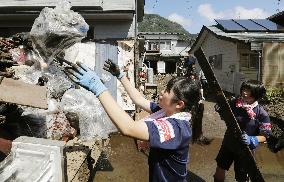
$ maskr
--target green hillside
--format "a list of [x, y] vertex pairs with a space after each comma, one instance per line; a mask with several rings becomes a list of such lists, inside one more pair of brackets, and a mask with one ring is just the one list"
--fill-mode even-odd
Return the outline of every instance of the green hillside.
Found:
[[138, 23], [138, 31], [141, 32], [163, 32], [174, 33], [178, 33], [185, 34], [180, 36], [180, 39], [185, 40], [191, 40], [194, 35], [192, 35], [187, 31], [179, 24], [175, 22], [173, 22], [156, 14], [145, 14], [143, 20], [143, 21]]

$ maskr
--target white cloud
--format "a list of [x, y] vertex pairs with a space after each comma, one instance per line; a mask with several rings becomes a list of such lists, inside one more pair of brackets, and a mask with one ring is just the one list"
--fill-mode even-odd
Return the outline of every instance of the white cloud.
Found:
[[145, 12], [143, 13], [148, 14], [154, 14], [154, 11], [152, 10], [145, 9]]
[[248, 19], [267, 18], [270, 14], [264, 10], [259, 8], [247, 9], [241, 6], [238, 6], [234, 8], [234, 17], [232, 18]]
[[168, 18], [168, 19], [172, 21], [180, 24], [185, 28], [187, 28], [191, 26], [192, 25], [192, 21], [190, 19], [186, 19], [186, 18], [176, 13], [173, 13], [169, 15]]
[[209, 21], [213, 22], [215, 18], [216, 19], [249, 19], [266, 18], [271, 14], [269, 13], [263, 9], [258, 8], [248, 9], [244, 7], [240, 6], [237, 6], [232, 9], [229, 9], [221, 11], [216, 11], [212, 8], [211, 4], [201, 4], [198, 8], [198, 12], [201, 16], [206, 18]]
[[202, 16], [209, 20], [210, 21], [214, 21], [214, 19], [220, 19], [225, 17], [225, 16], [224, 12], [220, 11], [222, 12], [215, 12], [212, 7], [211, 4], [203, 4], [199, 5], [198, 9], [198, 13]]

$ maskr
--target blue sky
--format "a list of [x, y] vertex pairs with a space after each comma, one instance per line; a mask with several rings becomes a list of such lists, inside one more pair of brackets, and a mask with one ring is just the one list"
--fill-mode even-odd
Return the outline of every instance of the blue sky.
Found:
[[280, 0], [280, 2], [277, 0], [145, 0], [145, 13], [149, 13], [158, 14], [164, 17], [181, 24], [187, 30], [191, 33], [198, 33], [201, 29], [203, 25], [210, 25], [215, 24], [214, 19], [220, 19], [239, 18], [243, 19], [254, 18], [265, 18], [273, 14], [277, 13], [277, 10], [284, 11], [284, 0]]

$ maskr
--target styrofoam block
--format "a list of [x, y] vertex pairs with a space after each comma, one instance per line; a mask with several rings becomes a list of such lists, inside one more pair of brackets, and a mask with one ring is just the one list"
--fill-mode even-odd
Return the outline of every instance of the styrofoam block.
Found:
[[64, 181], [64, 164], [63, 151], [65, 144], [64, 142], [39, 138], [25, 137], [20, 137], [13, 141], [12, 146], [11, 154], [0, 164], [0, 181], [38, 182], [57, 182]]

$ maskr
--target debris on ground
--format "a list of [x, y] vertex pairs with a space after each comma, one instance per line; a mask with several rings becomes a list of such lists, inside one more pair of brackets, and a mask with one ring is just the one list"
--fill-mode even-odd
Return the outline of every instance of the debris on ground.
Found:
[[68, 141], [65, 148], [66, 157], [67, 169], [67, 180], [65, 181], [87, 181], [91, 179], [92, 179], [94, 171], [91, 169], [95, 169], [99, 165], [99, 159], [103, 153], [101, 152], [110, 154], [110, 148], [108, 147], [109, 141], [109, 139], [99, 140], [95, 141], [93, 140], [87, 141], [83, 141], [77, 138], [73, 138], [75, 139]]
[[[26, 104], [34, 100], [39, 101], [38, 95], [31, 90], [22, 90], [22, 95], [18, 90], [14, 92], [19, 95], [18, 99], [25, 100], [21, 103], [9, 102], [0, 102], [0, 160], [3, 160], [2, 153], [6, 155], [10, 153], [12, 141], [21, 136], [28, 136], [35, 140], [35, 138], [58, 140], [67, 143], [67, 149], [66, 149], [68, 181], [76, 179], [80, 181], [85, 181], [90, 178], [91, 170], [98, 159], [103, 147], [100, 141], [104, 141], [106, 145], [108, 136], [111, 132], [118, 131], [112, 123], [98, 100], [93, 93], [79, 87], [70, 81], [64, 72], [64, 65], [56, 60], [55, 58], [61, 54], [65, 54], [65, 49], [86, 53], [85, 46], [94, 50], [95, 43], [80, 43], [83, 38], [86, 37], [89, 27], [82, 16], [72, 10], [69, 2], [64, 1], [54, 8], [44, 8], [36, 20], [30, 33], [23, 33], [7, 38], [0, 38], [0, 76], [10, 77], [9, 81], [14, 83], [19, 83], [40, 89], [45, 97], [45, 100], [41, 100], [46, 106], [41, 108], [38, 103]], [[0, 164], [1, 171], [9, 165], [20, 163], [20, 158], [14, 158], [15, 151], [12, 150], [10, 157], [6, 158], [6, 162]], [[42, 169], [51, 165], [49, 159], [43, 156], [34, 167], [45, 165]], [[23, 173], [14, 172], [12, 176], [23, 181], [27, 181], [27, 176], [23, 177]], [[87, 55], [77, 54], [74, 59], [84, 60]], [[5, 86], [7, 78], [6, 77], [0, 85], [0, 89]], [[29, 172], [24, 172], [28, 175], [33, 176], [33, 169], [29, 168]], [[103, 74], [104, 82], [108, 82], [110, 78]], [[27, 151], [27, 155], [36, 153], [39, 151]], [[93, 66], [95, 61], [89, 62], [88, 66]], [[34, 160], [33, 156], [29, 156], [27, 159]], [[5, 177], [9, 176], [7, 168]], [[4, 174], [0, 172], [0, 180]], [[58, 158], [64, 155], [58, 154]], [[31, 95], [24, 95], [29, 92]], [[13, 88], [13, 83], [9, 85]], [[71, 48], [79, 45], [79, 47]], [[15, 87], [19, 89], [23, 87]], [[12, 97], [10, 99], [16, 99]]]
[[[75, 89], [76, 85], [73, 84], [65, 74], [63, 65], [53, 59], [60, 53], [63, 53], [68, 47], [68, 51], [74, 49], [78, 52], [84, 52], [85, 46], [80, 46], [83, 44], [74, 44], [81, 41], [87, 34], [88, 26], [82, 16], [70, 9], [70, 3], [63, 3], [54, 8], [44, 8], [39, 16], [36, 20], [30, 34], [24, 33], [11, 38], [3, 39], [2, 42], [5, 55], [11, 62], [18, 64], [8, 69], [15, 74], [11, 77], [24, 83], [31, 84], [41, 89], [47, 89], [47, 101], [43, 101], [48, 106], [48, 110], [40, 110], [45, 107], [33, 108], [23, 107], [24, 103], [20, 103], [21, 106], [17, 107], [22, 110], [17, 119], [12, 121], [8, 118], [9, 121], [4, 124], [8, 126], [20, 122], [23, 117], [28, 129], [28, 136], [41, 137], [67, 141], [74, 138], [79, 132], [85, 140], [107, 138], [109, 133], [117, 131], [115, 127], [110, 120], [96, 97], [91, 93], [83, 89]], [[27, 55], [20, 62], [13, 59], [16, 48], [21, 48], [23, 55]], [[72, 112], [79, 121], [73, 129], [66, 114]], [[31, 101], [39, 99], [33, 91], [33, 97], [24, 95], [20, 98]], [[85, 60], [86, 55], [78, 54], [73, 59], [80, 59]], [[22, 135], [18, 133], [13, 135], [13, 139]], [[94, 44], [86, 44], [91, 49]], [[88, 63], [94, 66], [93, 62], [89, 61]], [[106, 83], [110, 78], [105, 78]], [[22, 91], [26, 94], [30, 91]], [[36, 104], [27, 104], [29, 105], [36, 106]], [[76, 48], [72, 48], [73, 44]], [[4, 113], [3, 117], [6, 117]], [[20, 126], [20, 124], [15, 125]]]

